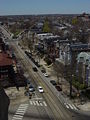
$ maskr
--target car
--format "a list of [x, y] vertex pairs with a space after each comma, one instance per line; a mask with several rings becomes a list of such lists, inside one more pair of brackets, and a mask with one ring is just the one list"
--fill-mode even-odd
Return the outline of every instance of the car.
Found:
[[40, 86], [38, 86], [38, 91], [41, 93], [45, 92], [44, 91], [42, 87]]
[[30, 84], [29, 88], [29, 92], [34, 92], [35, 90], [35, 89], [32, 84], [31, 86]]
[[52, 80], [50, 81], [52, 85], [56, 86], [57, 84], [55, 80]]
[[36, 72], [38, 71], [36, 67], [33, 67], [33, 71]]
[[26, 80], [27, 84], [30, 84], [30, 80], [26, 79], [28, 80]]
[[41, 71], [42, 73], [46, 73], [46, 70], [42, 69]]
[[55, 86], [55, 87], [58, 91], [62, 91], [62, 88], [58, 85]]
[[45, 75], [43, 76], [48, 77], [48, 74], [46, 73], [43, 74]]

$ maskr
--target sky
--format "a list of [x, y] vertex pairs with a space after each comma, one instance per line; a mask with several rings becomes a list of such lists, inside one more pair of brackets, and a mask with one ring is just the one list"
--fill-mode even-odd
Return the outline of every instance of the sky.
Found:
[[0, 15], [23, 15], [38, 14], [80, 14], [84, 12], [89, 13], [90, 13], [90, 0], [0, 0]]

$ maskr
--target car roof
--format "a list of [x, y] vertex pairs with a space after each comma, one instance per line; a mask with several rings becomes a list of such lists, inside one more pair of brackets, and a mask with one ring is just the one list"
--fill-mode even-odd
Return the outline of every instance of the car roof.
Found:
[[33, 85], [28, 86], [31, 87], [33, 87]]
[[40, 86], [38, 86], [38, 88], [43, 88]]
[[50, 82], [57, 82], [55, 80], [51, 80]]

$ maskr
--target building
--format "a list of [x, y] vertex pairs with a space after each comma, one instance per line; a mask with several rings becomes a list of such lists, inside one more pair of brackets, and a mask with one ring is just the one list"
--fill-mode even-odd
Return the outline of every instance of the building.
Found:
[[1, 52], [0, 55], [0, 79], [2, 79], [2, 80], [6, 78], [11, 77], [13, 73], [13, 60], [12, 59], [7, 53]]
[[[78, 75], [80, 71], [81, 74], [82, 79], [83, 77], [83, 83], [86, 83], [89, 87], [90, 85], [90, 52], [80, 52], [82, 53], [78, 54], [77, 61], [77, 75]], [[81, 65], [81, 72], [79, 69], [80, 63]]]
[[0, 39], [0, 51], [5, 51], [5, 47], [6, 48], [4, 40], [1, 38]]

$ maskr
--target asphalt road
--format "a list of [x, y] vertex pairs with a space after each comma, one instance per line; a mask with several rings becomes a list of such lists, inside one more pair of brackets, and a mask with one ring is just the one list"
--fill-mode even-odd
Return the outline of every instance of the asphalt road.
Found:
[[[68, 120], [66, 119], [71, 120], [90, 120], [90, 117], [80, 113], [74, 112], [71, 110], [69, 110], [63, 106], [53, 93], [52, 93], [48, 87], [43, 81], [43, 80], [38, 73], [39, 72], [35, 73], [34, 73], [32, 69], [32, 65], [33, 65], [29, 59], [18, 46], [18, 45], [12, 42], [11, 44], [12, 44], [15, 49], [16, 52], [18, 57], [20, 58], [22, 63], [26, 69], [28, 73], [33, 81], [33, 82], [36, 86], [38, 85], [42, 85], [44, 89], [45, 93], [44, 94], [39, 96], [39, 97], [44, 99], [43, 100], [41, 103], [42, 103], [43, 107], [38, 105], [38, 103], [36, 102], [29, 102], [32, 100], [29, 100], [24, 103], [19, 103], [19, 105], [17, 106], [15, 111], [13, 112], [12, 110], [11, 113], [9, 115], [9, 119], [16, 120], [16, 118], [18, 118], [16, 113], [18, 112], [20, 113], [22, 110], [23, 118], [22, 116], [18, 116], [20, 117], [19, 119], [27, 120], [31, 119], [32, 120], [44, 120], [42, 119], [47, 120]], [[14, 114], [14, 119], [12, 119], [12, 118]], [[43, 104], [43, 101], [46, 102], [44, 103]], [[45, 106], [45, 104], [46, 103], [47, 106]], [[13, 109], [14, 111], [14, 108], [12, 105]], [[31, 104], [33, 103], [33, 105]], [[19, 111], [20, 109], [21, 111]], [[23, 108], [24, 107], [26, 108]]]

